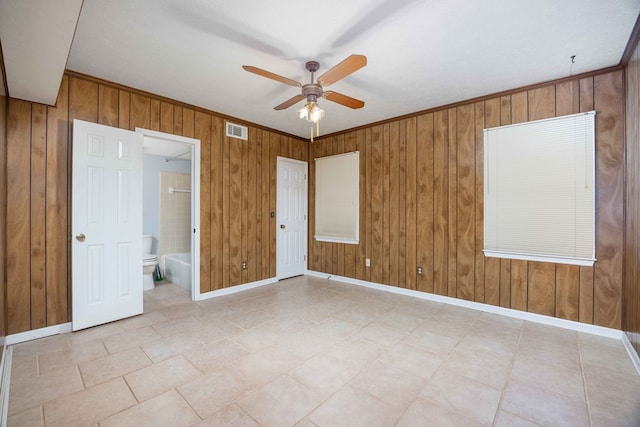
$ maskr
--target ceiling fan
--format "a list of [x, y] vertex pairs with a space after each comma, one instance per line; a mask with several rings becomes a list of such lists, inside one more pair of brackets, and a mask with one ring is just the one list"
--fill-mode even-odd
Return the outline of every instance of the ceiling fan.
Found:
[[325, 91], [323, 87], [328, 86], [362, 68], [368, 64], [366, 56], [352, 54], [341, 62], [324, 73], [314, 81], [314, 75], [320, 67], [319, 61], [307, 61], [305, 67], [311, 74], [310, 83], [305, 84], [253, 66], [243, 66], [243, 70], [289, 85], [302, 88], [301, 93], [274, 107], [275, 110], [282, 110], [290, 107], [301, 101], [306, 99], [307, 105], [298, 111], [300, 118], [317, 124], [325, 112], [317, 106], [317, 101], [320, 97], [353, 109], [364, 108], [365, 102], [334, 91]]

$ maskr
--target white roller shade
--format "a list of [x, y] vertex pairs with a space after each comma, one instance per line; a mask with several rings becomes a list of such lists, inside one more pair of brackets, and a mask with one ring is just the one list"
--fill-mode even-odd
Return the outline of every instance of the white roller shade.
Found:
[[315, 240], [324, 241], [357, 244], [359, 237], [359, 151], [349, 153], [319, 158], [315, 158], [315, 179], [316, 183], [315, 202]]
[[484, 130], [484, 151], [485, 159], [484, 182], [484, 252], [486, 256], [544, 261], [591, 266], [595, 260], [595, 153], [595, 111], [566, 116]]

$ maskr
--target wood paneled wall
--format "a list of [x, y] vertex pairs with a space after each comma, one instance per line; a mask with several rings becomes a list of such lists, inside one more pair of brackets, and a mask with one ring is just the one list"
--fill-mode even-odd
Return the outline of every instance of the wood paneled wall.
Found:
[[[0, 340], [3, 340], [6, 335], [6, 313], [5, 294], [6, 284], [5, 280], [6, 264], [5, 256], [6, 250], [6, 215], [7, 211], [6, 190], [6, 171], [7, 167], [6, 154], [6, 136], [7, 106], [8, 100], [5, 96], [0, 96], [0, 208], [0, 302]], [[0, 350], [0, 358], [2, 355], [2, 350]]]
[[633, 54], [626, 70], [626, 202], [625, 259], [625, 271], [623, 306], [623, 328], [635, 349], [640, 355], [640, 43], [637, 43]]
[[[224, 116], [115, 85], [68, 73], [63, 79], [55, 108], [12, 99], [9, 103], [7, 118], [7, 254], [6, 258], [7, 312], [8, 318], [7, 333], [11, 334], [71, 321], [70, 302], [71, 285], [70, 270], [71, 122], [76, 119], [132, 130], [140, 127], [201, 140], [201, 264], [200, 279], [201, 293], [239, 284], [275, 277], [275, 221], [269, 214], [276, 209], [276, 157], [281, 156], [307, 161], [307, 142], [240, 122], [249, 126], [249, 141], [225, 137]], [[241, 261], [247, 261], [247, 270], [241, 270]]]
[[[624, 82], [621, 70], [598, 75], [571, 80], [437, 110], [320, 139], [311, 146], [310, 159], [356, 150], [360, 150], [360, 243], [355, 245], [325, 243], [309, 240], [309, 266], [312, 270], [572, 320], [621, 329], [622, 297], [624, 164]], [[482, 252], [483, 224], [483, 128], [510, 124], [570, 114], [596, 109], [596, 265], [591, 267], [491, 258], [485, 258]], [[314, 229], [314, 163], [310, 160], [310, 237]], [[371, 258], [371, 267], [365, 267], [365, 258]], [[417, 266], [423, 267], [423, 275], [417, 275]]]

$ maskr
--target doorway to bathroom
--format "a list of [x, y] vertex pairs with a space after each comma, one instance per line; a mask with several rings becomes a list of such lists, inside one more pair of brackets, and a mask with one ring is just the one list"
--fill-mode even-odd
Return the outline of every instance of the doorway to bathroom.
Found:
[[199, 261], [200, 257], [199, 227], [200, 197], [200, 140], [169, 134], [136, 127], [136, 132], [143, 133], [143, 233], [147, 238], [152, 237], [151, 254], [144, 257], [153, 260], [144, 265], [157, 263], [157, 270], [152, 267], [144, 267], [152, 271], [154, 280], [161, 278], [189, 291], [192, 300], [196, 300], [200, 293]]

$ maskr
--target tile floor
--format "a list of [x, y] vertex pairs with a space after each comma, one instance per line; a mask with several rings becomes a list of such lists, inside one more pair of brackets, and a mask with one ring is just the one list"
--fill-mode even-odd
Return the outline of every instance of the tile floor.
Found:
[[184, 290], [169, 284], [145, 293], [145, 314], [76, 333], [55, 336], [13, 346], [8, 426], [433, 426], [640, 426], [640, 380], [621, 342], [524, 321], [317, 278], [301, 277], [246, 291], [193, 304]]

